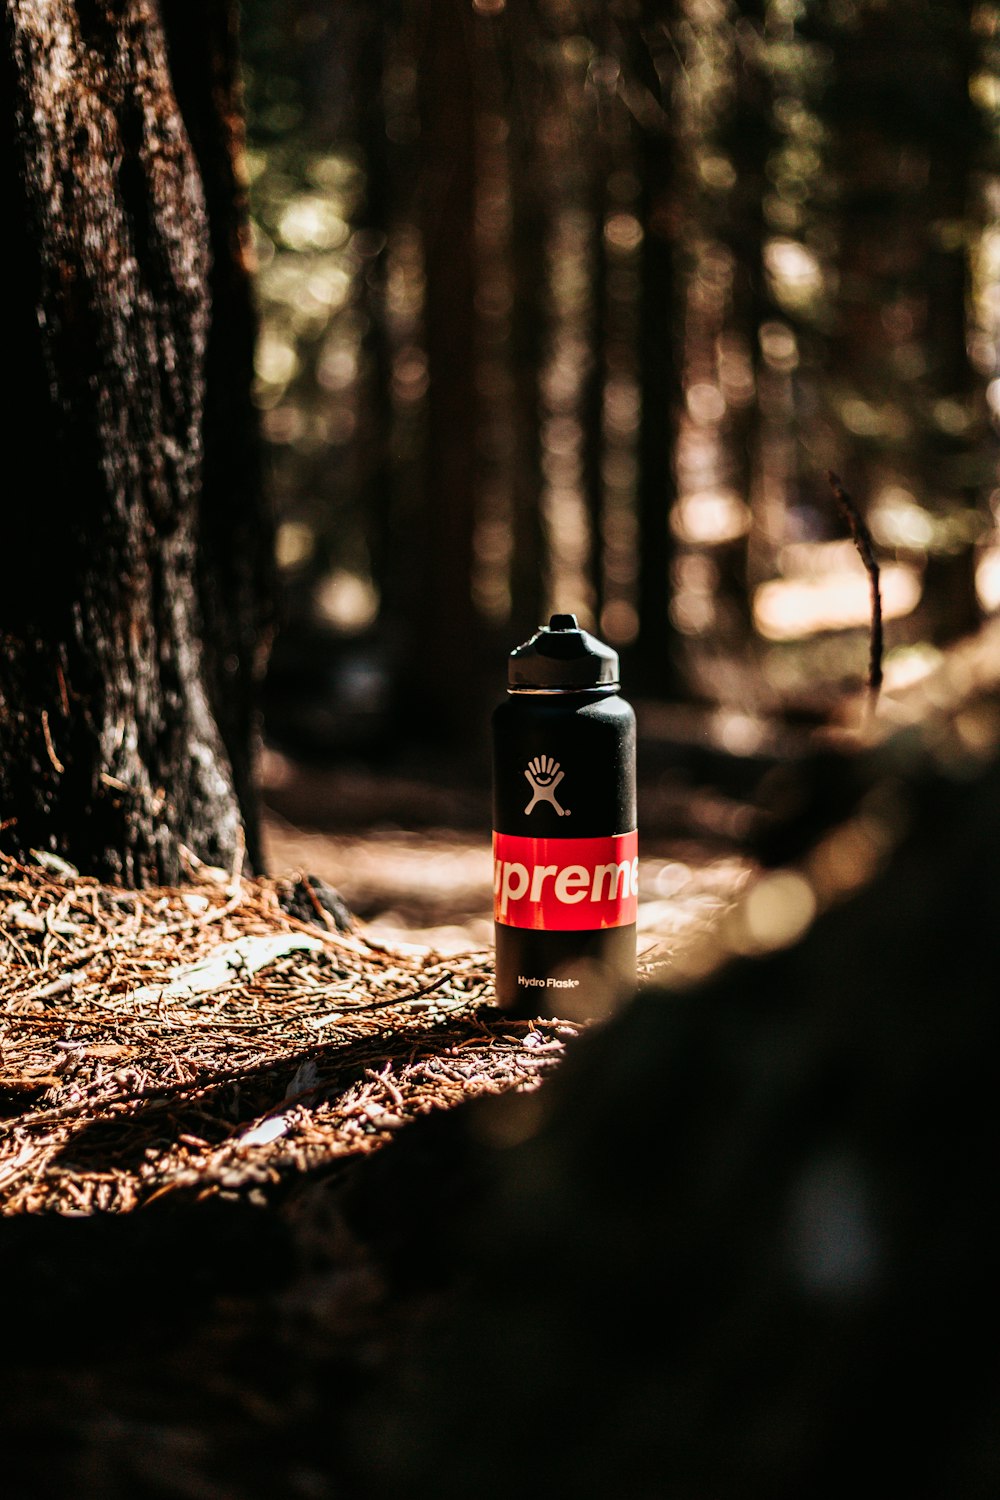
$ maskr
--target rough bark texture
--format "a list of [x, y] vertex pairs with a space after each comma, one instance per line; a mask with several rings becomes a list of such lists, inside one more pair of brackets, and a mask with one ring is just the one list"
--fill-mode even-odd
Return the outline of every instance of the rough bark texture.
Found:
[[[214, 863], [230, 863], [242, 839], [240, 797], [250, 806], [246, 695], [217, 723], [232, 685], [244, 690], [257, 622], [258, 573], [243, 561], [258, 518], [256, 472], [245, 460], [236, 478], [228, 467], [252, 433], [244, 393], [251, 324], [245, 286], [228, 273], [240, 263], [225, 118], [233, 103], [232, 78], [209, 63], [229, 56], [222, 3], [199, 11], [200, 32], [184, 37], [186, 120], [179, 109], [160, 12], [149, 0], [53, 0], [43, 5], [7, 0], [4, 57], [9, 86], [2, 145], [17, 289], [7, 356], [17, 376], [9, 450], [25, 454], [23, 490], [3, 517], [5, 582], [0, 595], [0, 814], [6, 847], [55, 849], [89, 872], [138, 884], [181, 876], [180, 843]], [[202, 595], [214, 644], [205, 667]], [[240, 342], [231, 364], [225, 356], [229, 338]]]
[[263, 501], [256, 413], [251, 401], [256, 323], [253, 298], [250, 236], [236, 7], [231, 0], [214, 0], [193, 8], [179, 0], [164, 0], [162, 7], [174, 90], [201, 175], [207, 214], [211, 260], [209, 279], [211, 314], [205, 355], [202, 477], [198, 537], [198, 582], [203, 621], [203, 664], [211, 705], [227, 753], [244, 823], [248, 855], [257, 869], [262, 865], [258, 816], [253, 784], [253, 757], [257, 736], [257, 692], [270, 637], [270, 601], [274, 593], [272, 518]]

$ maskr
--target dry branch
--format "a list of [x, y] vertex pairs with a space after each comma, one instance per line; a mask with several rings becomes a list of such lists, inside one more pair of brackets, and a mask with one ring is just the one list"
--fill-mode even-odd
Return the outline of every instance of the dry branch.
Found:
[[830, 470], [827, 477], [838, 506], [847, 523], [855, 546], [869, 576], [871, 599], [871, 615], [868, 683], [873, 702], [877, 698], [883, 681], [883, 636], [879, 565], [876, 558], [874, 544], [870, 531], [852, 499], [843, 488], [838, 476]]

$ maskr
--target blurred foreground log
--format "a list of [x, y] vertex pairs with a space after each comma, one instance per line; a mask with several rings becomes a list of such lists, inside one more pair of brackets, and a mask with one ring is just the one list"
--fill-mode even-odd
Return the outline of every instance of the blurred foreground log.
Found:
[[375, 1401], [361, 1439], [366, 1469], [377, 1452], [377, 1494], [498, 1497], [517, 1492], [724, 1500], [797, 1500], [865, 1488], [959, 1500], [996, 1493], [1000, 1467], [995, 1438], [1000, 1402], [995, 1350], [997, 1096], [1000, 1091], [1000, 1016], [996, 1001], [996, 914], [1000, 906], [1000, 704], [996, 630], [926, 690], [931, 716], [853, 758], [854, 810], [789, 867], [766, 874], [723, 928], [720, 941], [606, 1027], [581, 1040], [557, 1077], [539, 1092], [473, 1108], [467, 1126], [488, 1187], [450, 1250], [475, 1270]]
[[214, 0], [191, 25], [176, 4], [153, 7], [144, 0], [58, 1], [42, 6], [8, 0], [3, 50], [8, 103], [0, 125], [13, 287], [6, 351], [12, 390], [8, 453], [22, 475], [3, 522], [4, 577], [0, 598], [0, 820], [7, 849], [55, 849], [87, 872], [133, 884], [180, 879], [182, 843], [213, 864], [231, 865], [243, 839], [257, 852], [250, 783], [251, 702], [268, 537], [262, 514], [250, 393], [252, 326], [237, 157], [241, 147], [232, 5]]

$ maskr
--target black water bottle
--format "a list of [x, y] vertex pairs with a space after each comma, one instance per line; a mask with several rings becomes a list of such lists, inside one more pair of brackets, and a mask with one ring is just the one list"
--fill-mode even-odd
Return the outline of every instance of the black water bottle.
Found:
[[635, 717], [620, 693], [618, 654], [581, 628], [573, 614], [557, 614], [508, 659], [508, 697], [493, 716], [494, 815], [494, 898], [497, 1001], [509, 1013], [522, 1016], [558, 1015], [577, 1020], [608, 1014], [635, 983], [638, 879], [635, 783]]

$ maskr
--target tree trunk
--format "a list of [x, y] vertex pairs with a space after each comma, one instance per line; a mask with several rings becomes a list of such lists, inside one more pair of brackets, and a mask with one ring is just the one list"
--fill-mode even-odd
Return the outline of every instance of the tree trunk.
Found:
[[211, 261], [208, 284], [211, 308], [204, 372], [203, 458], [198, 537], [198, 585], [204, 626], [202, 640], [204, 672], [212, 708], [229, 760], [244, 826], [248, 856], [256, 869], [263, 865], [253, 778], [253, 762], [258, 736], [258, 689], [269, 643], [274, 579], [273, 520], [263, 494], [257, 415], [251, 399], [256, 331], [244, 148], [243, 91], [239, 71], [237, 9], [233, 0], [210, 0], [193, 9], [181, 0], [161, 0], [174, 90], [201, 176], [207, 214]]
[[650, 97], [646, 117], [640, 124], [637, 158], [641, 179], [639, 210], [643, 228], [640, 265], [638, 369], [642, 400], [637, 448], [638, 466], [637, 500], [639, 535], [638, 615], [639, 635], [634, 654], [640, 683], [667, 699], [684, 695], [680, 640], [670, 614], [672, 591], [671, 567], [675, 550], [669, 518], [678, 493], [674, 465], [679, 413], [683, 399], [680, 357], [681, 342], [677, 260], [677, 141], [670, 126], [672, 67], [664, 41], [676, 20], [674, 4], [653, 0], [642, 11], [648, 36], [657, 42], [657, 59], [637, 46], [633, 48], [633, 64]]
[[[739, 404], [730, 403], [723, 429], [731, 486], [750, 513], [759, 506], [762, 431], [759, 399], [762, 369], [760, 334], [764, 322], [776, 312], [768, 295], [764, 263], [764, 247], [768, 232], [763, 208], [768, 188], [767, 167], [774, 146], [772, 82], [763, 53], [768, 0], [742, 0], [740, 18], [734, 37], [732, 109], [719, 138], [735, 170], [736, 180], [728, 194], [720, 236], [733, 258], [733, 279], [727, 329], [732, 348], [744, 354], [752, 380], [752, 393]], [[732, 649], [744, 653], [753, 637], [750, 529], [746, 533], [713, 549], [718, 575], [715, 605], [717, 629]]]
[[510, 481], [512, 542], [510, 577], [510, 634], [519, 639], [534, 632], [543, 617], [549, 561], [542, 516], [544, 481], [542, 466], [542, 370], [552, 335], [552, 314], [546, 250], [552, 236], [554, 203], [549, 174], [551, 167], [541, 135], [547, 105], [544, 79], [538, 75], [538, 21], [532, 10], [514, 6], [505, 17], [503, 61], [509, 102], [509, 162], [511, 207], [511, 269], [513, 293], [510, 317], [512, 465]]
[[182, 844], [212, 863], [230, 865], [245, 834], [256, 853], [250, 782], [251, 696], [268, 534], [262, 525], [249, 385], [252, 336], [242, 202], [233, 162], [239, 139], [231, 11], [222, 0], [201, 8], [194, 27], [177, 4], [165, 6], [166, 25], [148, 0], [53, 0], [45, 7], [7, 0], [4, 60], [12, 105], [2, 132], [9, 235], [16, 264], [7, 356], [17, 378], [11, 409], [11, 435], [26, 456], [22, 494], [5, 518], [7, 573], [0, 596], [0, 732], [0, 814], [8, 849], [54, 849], [89, 873], [134, 884], [180, 878]]
[[359, 437], [364, 446], [363, 484], [367, 492], [367, 540], [372, 574], [383, 609], [392, 592], [393, 497], [397, 485], [396, 460], [393, 449], [392, 352], [387, 316], [388, 244], [394, 208], [393, 175], [383, 97], [383, 80], [392, 31], [398, 22], [391, 7], [370, 6], [365, 10], [357, 61], [361, 82], [358, 134], [364, 162], [365, 195], [359, 219], [363, 230], [371, 237], [372, 251], [365, 273], [362, 295], [367, 327], [360, 343], [363, 389]]
[[611, 154], [602, 135], [599, 121], [593, 148], [595, 160], [588, 185], [590, 222], [588, 251], [589, 271], [589, 298], [587, 332], [587, 366], [581, 394], [581, 414], [583, 429], [582, 477], [590, 530], [589, 571], [592, 590], [594, 619], [599, 623], [605, 600], [602, 529], [605, 503], [604, 446], [604, 404], [608, 372], [607, 348], [608, 338], [608, 259], [605, 230], [609, 207], [607, 183], [611, 170]]
[[[989, 153], [985, 123], [970, 94], [977, 53], [967, 0], [947, 0], [930, 8], [914, 1], [888, 11], [874, 3], [859, 6], [849, 24], [837, 23], [818, 35], [831, 46], [836, 80], [824, 105], [833, 142], [832, 165], [838, 188], [838, 320], [832, 341], [831, 362], [846, 450], [853, 455], [857, 491], [877, 500], [880, 492], [901, 487], [938, 520], [937, 531], [949, 531], [948, 516], [978, 512], [985, 530], [995, 467], [983, 380], [973, 367], [968, 354], [969, 236], [974, 224], [975, 182]], [[918, 617], [923, 634], [941, 644], [976, 629], [981, 617], [975, 589], [976, 551], [966, 523], [967, 542], [934, 538]]]
[[640, 291], [639, 367], [642, 398], [638, 442], [638, 507], [640, 546], [638, 593], [639, 633], [636, 655], [642, 682], [665, 698], [674, 698], [681, 693], [678, 637], [669, 613], [672, 591], [670, 570], [674, 549], [669, 516], [677, 496], [674, 457], [678, 413], [682, 399], [680, 373], [675, 353], [678, 346], [675, 254], [671, 209], [675, 189], [673, 143], [667, 135], [646, 131], [640, 144], [642, 180], [641, 210], [644, 232], [641, 250]]
[[472, 13], [456, 0], [437, 0], [422, 7], [417, 62], [420, 129], [419, 219], [425, 268], [424, 335], [428, 374], [423, 495], [412, 565], [416, 589], [411, 597], [422, 628], [413, 635], [408, 679], [435, 728], [451, 734], [466, 734], [470, 722], [467, 706], [455, 683], [472, 683], [482, 631], [471, 597], [478, 421], [476, 378], [475, 240], [475, 114]]

